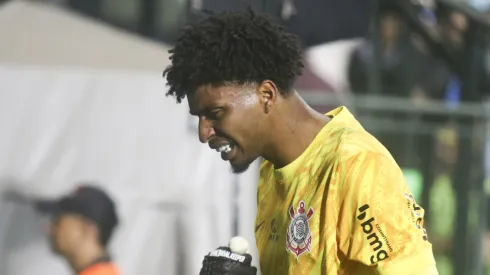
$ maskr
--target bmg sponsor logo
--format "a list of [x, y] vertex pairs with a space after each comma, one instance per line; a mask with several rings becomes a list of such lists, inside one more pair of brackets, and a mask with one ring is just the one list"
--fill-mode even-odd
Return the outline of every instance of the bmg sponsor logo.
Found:
[[[370, 258], [371, 264], [375, 264], [388, 258], [389, 258], [388, 252], [386, 250], [386, 246], [391, 253], [393, 250], [387, 239], [385, 235], [382, 231], [379, 225], [375, 223], [375, 218], [373, 217], [368, 218], [366, 212], [369, 208], [369, 204], [365, 204], [358, 209], [360, 213], [357, 217], [358, 221], [362, 221], [361, 226], [363, 232], [366, 236], [367, 241], [368, 241], [370, 246], [374, 253]], [[379, 234], [386, 244], [384, 246], [378, 235]]]

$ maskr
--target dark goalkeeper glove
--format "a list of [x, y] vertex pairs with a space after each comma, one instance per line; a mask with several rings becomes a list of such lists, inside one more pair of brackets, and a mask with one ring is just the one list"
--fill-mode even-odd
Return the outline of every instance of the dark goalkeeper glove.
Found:
[[252, 266], [251, 265], [252, 258], [250, 254], [240, 254], [231, 252], [230, 247], [220, 247], [215, 250], [211, 252], [204, 258], [202, 268], [199, 275], [257, 275], [257, 268]]

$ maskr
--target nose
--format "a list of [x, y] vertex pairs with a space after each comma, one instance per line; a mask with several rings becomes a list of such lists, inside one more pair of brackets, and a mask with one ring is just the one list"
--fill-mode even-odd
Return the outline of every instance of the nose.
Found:
[[200, 142], [205, 143], [206, 143], [209, 141], [210, 137], [214, 135], [215, 133], [212, 123], [212, 122], [207, 119], [203, 117], [200, 117], [199, 120], [199, 127], [198, 125], [199, 131], [199, 138]]

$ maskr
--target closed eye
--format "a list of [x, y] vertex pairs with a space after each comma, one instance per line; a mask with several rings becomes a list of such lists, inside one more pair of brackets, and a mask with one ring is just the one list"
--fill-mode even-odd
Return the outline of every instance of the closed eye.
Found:
[[209, 111], [207, 115], [206, 115], [209, 119], [214, 120], [218, 120], [223, 117], [224, 111], [221, 109], [216, 109]]

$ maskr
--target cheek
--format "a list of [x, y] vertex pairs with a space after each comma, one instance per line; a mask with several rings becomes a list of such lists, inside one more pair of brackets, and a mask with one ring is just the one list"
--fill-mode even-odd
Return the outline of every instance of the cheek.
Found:
[[249, 121], [244, 121], [238, 124], [229, 132], [231, 137], [244, 152], [247, 155], [254, 155], [257, 153], [256, 150], [260, 146], [261, 142], [261, 138], [259, 134], [260, 130], [257, 124], [252, 120], [247, 120]]
[[224, 119], [217, 125], [216, 129], [218, 133], [220, 132], [233, 140], [243, 146], [245, 142], [248, 143], [250, 138], [253, 134], [255, 129], [248, 119], [247, 120], [245, 115], [243, 118], [239, 117], [231, 117]]
[[82, 231], [78, 228], [74, 226], [67, 226], [63, 228], [58, 228], [56, 234], [55, 239], [58, 244], [58, 245], [63, 246], [63, 247], [76, 245], [83, 237]]
[[241, 125], [244, 137], [246, 137], [247, 141], [247, 143], [251, 143], [255, 144], [260, 142], [261, 141], [263, 137], [261, 133], [263, 133], [264, 127], [264, 123], [263, 125], [264, 119], [261, 113], [257, 114], [256, 112], [250, 112], [252, 113], [248, 116], [244, 116], [243, 122]]
[[255, 144], [260, 137], [260, 133], [263, 126], [262, 123], [264, 121], [263, 114], [257, 105], [250, 103], [251, 106], [245, 109], [243, 105], [228, 111], [227, 115], [220, 121], [216, 125], [216, 129], [218, 133], [220, 132], [232, 139], [240, 146], [248, 148], [251, 145]]

